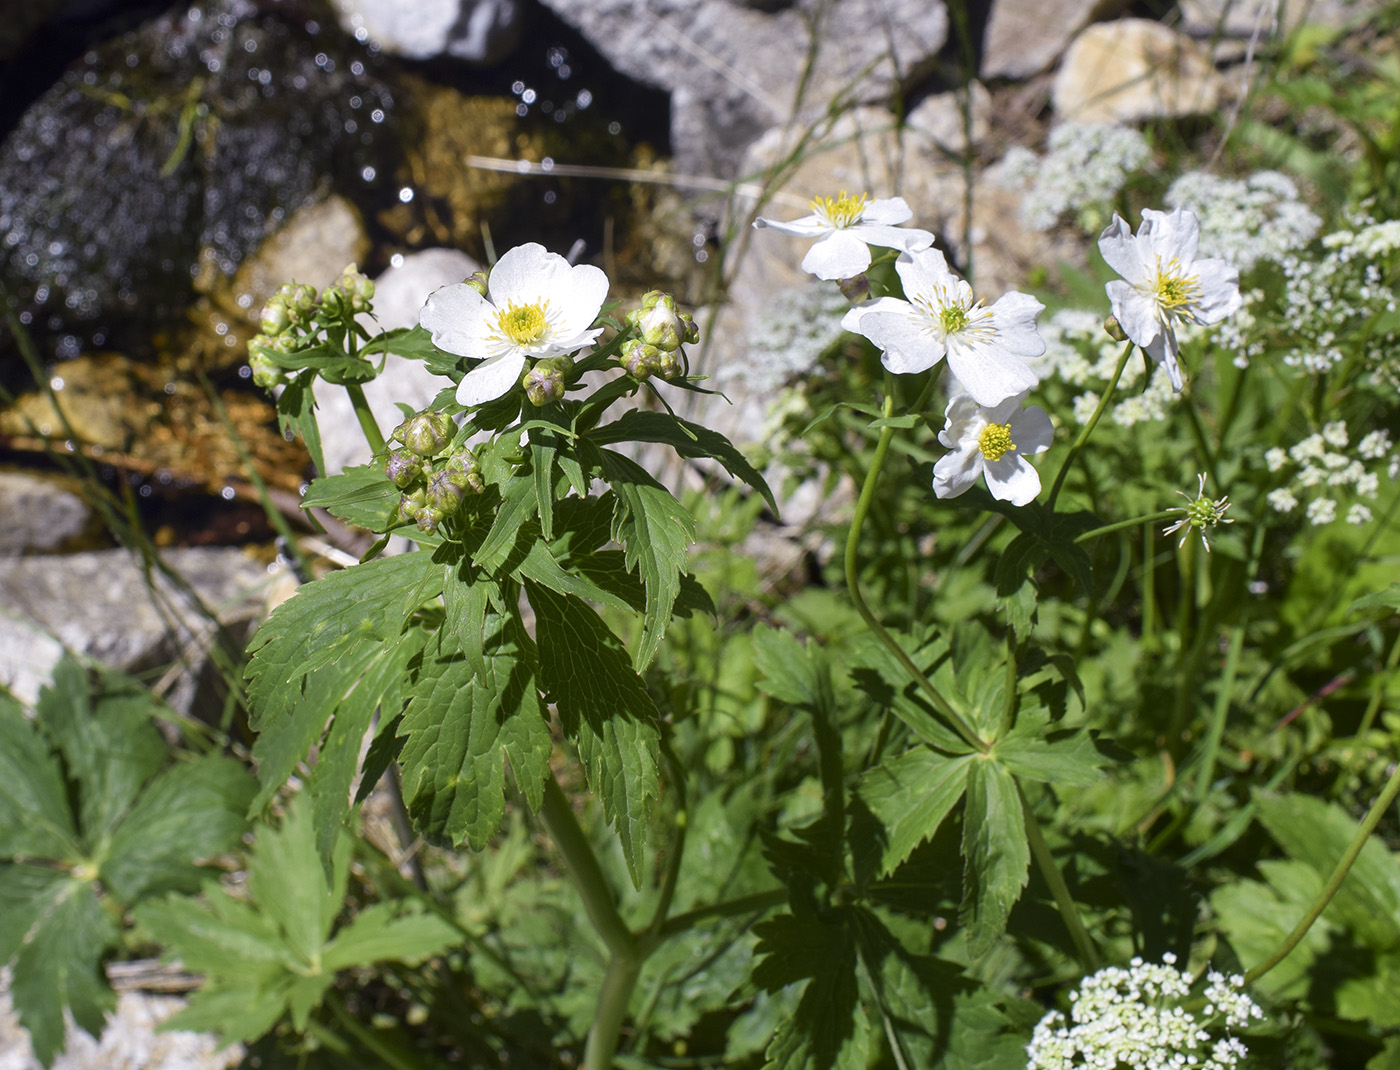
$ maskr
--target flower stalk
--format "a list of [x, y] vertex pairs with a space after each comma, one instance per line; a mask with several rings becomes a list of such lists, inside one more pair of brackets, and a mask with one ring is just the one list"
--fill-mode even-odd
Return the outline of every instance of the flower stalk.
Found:
[[1047, 511], [1053, 512], [1059, 494], [1070, 469], [1087, 443], [1101, 417], [1106, 410], [1133, 350], [1137, 346], [1132, 342], [1128, 342], [1114, 370], [1107, 386], [1087, 424], [1083, 428], [1068, 452], [1055, 479], [1046, 505]]

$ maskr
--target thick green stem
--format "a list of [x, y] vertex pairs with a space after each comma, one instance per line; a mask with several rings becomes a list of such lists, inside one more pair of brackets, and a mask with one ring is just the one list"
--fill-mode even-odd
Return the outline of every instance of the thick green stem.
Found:
[[621, 1029], [643, 962], [641, 956], [629, 955], [623, 956], [615, 955], [610, 959], [599, 995], [595, 1017], [589, 1032], [585, 1049], [584, 1070], [609, 1070], [616, 1052]]
[[386, 442], [371, 411], [361, 386], [357, 383], [346, 383], [345, 388], [351, 400], [358, 421], [372, 451], [377, 454], [385, 450]]
[[1054, 481], [1046, 506], [1047, 511], [1053, 512], [1055, 504], [1064, 482], [1073, 464], [1083, 449], [1108, 405], [1124, 370], [1128, 359], [1135, 347], [1133, 343], [1129, 342], [1121, 355], [1108, 384], [1088, 423], [1084, 427], [1072, 445]]
[[556, 846], [563, 856], [571, 878], [579, 891], [590, 919], [613, 957], [632, 956], [636, 950], [635, 938], [618, 911], [614, 893], [603, 873], [592, 848], [578, 822], [567, 798], [553, 776], [547, 776], [544, 782], [544, 797], [540, 816]]
[[[858, 570], [858, 549], [860, 533], [871, 506], [878, 478], [896, 428], [887, 425], [882, 430], [853, 515], [847, 538], [844, 558], [846, 579], [851, 599], [862, 619], [883, 645], [889, 650], [929, 697], [945, 721], [971, 746], [984, 754], [991, 748], [947, 702], [938, 690], [917, 666], [899, 643], [879, 622], [867, 604], [860, 589]], [[881, 415], [887, 418], [893, 414], [893, 384], [887, 379], [887, 387]]]
[[1075, 947], [1082, 966], [1088, 971], [1098, 970], [1100, 959], [1096, 948], [1079, 915], [1077, 907], [1041, 831], [1039, 824], [1018, 783], [1017, 789], [1020, 797], [1028, 843], [1042, 876], [1049, 888]]
[[1367, 814], [1344, 854], [1314, 903], [1274, 953], [1245, 973], [1245, 984], [1254, 983], [1280, 963], [1294, 950], [1334, 897], [1372, 833], [1400, 791], [1400, 765], [1397, 765], [1385, 787]]

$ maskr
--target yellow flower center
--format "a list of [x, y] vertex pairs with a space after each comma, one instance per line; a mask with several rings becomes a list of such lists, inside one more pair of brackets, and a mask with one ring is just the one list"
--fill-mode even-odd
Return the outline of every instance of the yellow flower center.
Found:
[[863, 193], [857, 196], [850, 196], [843, 189], [838, 198], [818, 197], [811, 201], [809, 207], [817, 214], [823, 217], [836, 228], [845, 228], [859, 221], [867, 205], [867, 195]]
[[962, 306], [954, 305], [945, 307], [939, 312], [939, 322], [945, 334], [953, 334], [965, 330], [969, 324], [968, 310]]
[[984, 458], [990, 461], [996, 461], [1008, 452], [1013, 451], [1017, 448], [1011, 438], [1010, 424], [1002, 424], [988, 423], [978, 435], [978, 447]]
[[538, 341], [545, 331], [547, 325], [544, 305], [534, 304], [519, 306], [512, 303], [498, 314], [497, 323], [502, 334], [516, 345], [528, 345]]
[[1174, 258], [1166, 263], [1159, 263], [1155, 291], [1156, 298], [1160, 306], [1167, 311], [1172, 311], [1200, 300], [1202, 296], [1202, 288], [1196, 276], [1188, 276], [1184, 274], [1178, 261]]

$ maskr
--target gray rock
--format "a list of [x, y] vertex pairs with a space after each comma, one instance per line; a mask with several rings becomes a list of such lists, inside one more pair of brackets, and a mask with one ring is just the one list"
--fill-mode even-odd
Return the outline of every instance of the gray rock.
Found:
[[982, 78], [1002, 78], [1023, 79], [1049, 69], [1060, 57], [1073, 37], [1091, 23], [1125, 6], [1124, 0], [993, 0], [984, 36], [981, 74]]
[[[947, 38], [948, 20], [945, 6], [935, 0], [805, 0], [773, 13], [723, 0], [542, 0], [577, 29], [623, 74], [672, 93], [672, 146], [678, 172], [735, 177], [746, 147], [766, 130], [796, 115], [805, 122], [820, 117], [837, 98], [861, 102], [886, 100], [899, 84], [907, 84], [928, 69]], [[816, 32], [820, 43], [809, 77], [805, 78], [813, 19], [820, 13]], [[806, 82], [800, 103], [795, 93]]]
[[[0, 682], [31, 698], [46, 679], [55, 642], [78, 655], [130, 674], [183, 665], [195, 672], [171, 673], [166, 698], [178, 709], [195, 712], [215, 681], [200, 676], [206, 653], [217, 640], [217, 626], [198, 609], [193, 599], [165, 576], [153, 570], [149, 581], [138, 559], [124, 548], [56, 556], [0, 558], [0, 603], [7, 611], [0, 619]], [[268, 569], [234, 548], [192, 548], [163, 551], [162, 560], [186, 582], [237, 642], [243, 641], [264, 612], [262, 589], [268, 582]]]
[[27, 472], [0, 472], [0, 514], [6, 521], [0, 528], [0, 558], [55, 551], [87, 530], [92, 516], [91, 511], [80, 495], [74, 492], [65, 480]]
[[492, 65], [504, 60], [521, 40], [525, 16], [519, 0], [332, 0], [342, 27], [351, 35], [363, 36], [387, 53], [419, 60], [447, 56], [482, 65]]
[[1222, 95], [1222, 82], [1205, 50], [1184, 34], [1152, 20], [1131, 18], [1091, 25], [1075, 38], [1065, 53], [1053, 83], [1052, 100], [1060, 121], [1129, 123], [1148, 119], [1210, 113], [1216, 109]]

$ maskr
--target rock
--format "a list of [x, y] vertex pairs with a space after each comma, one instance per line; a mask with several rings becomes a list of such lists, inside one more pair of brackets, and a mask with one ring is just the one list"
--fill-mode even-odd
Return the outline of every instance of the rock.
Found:
[[[177, 664], [202, 668], [205, 653], [217, 639], [214, 623], [197, 608], [190, 594], [157, 570], [152, 572], [154, 591], [138, 559], [126, 549], [113, 549], [50, 557], [8, 558], [0, 566], [0, 603], [8, 611], [0, 619], [0, 682], [34, 694], [46, 679], [27, 658], [53, 652], [46, 635], [81, 657], [91, 658], [110, 668], [133, 674]], [[264, 611], [260, 588], [268, 581], [268, 570], [236, 548], [193, 548], [164, 551], [162, 561], [183, 580], [239, 643], [244, 640]], [[166, 699], [178, 709], [198, 714], [216, 681], [186, 672]]]
[[243, 311], [247, 323], [257, 325], [264, 305], [284, 282], [304, 283], [322, 289], [336, 280], [346, 265], [363, 261], [369, 252], [370, 244], [358, 211], [345, 197], [333, 195], [325, 200], [300, 209], [246, 261], [240, 267], [231, 284], [235, 305]]
[[0, 412], [0, 433], [22, 437], [37, 435], [62, 440], [71, 432], [76, 441], [106, 450], [123, 451], [148, 427], [159, 406], [153, 401], [143, 399], [132, 363], [118, 354], [102, 353], [79, 357], [63, 365], [61, 371], [50, 380], [58, 410], [46, 390], [22, 394], [13, 406]]
[[1233, 0], [1180, 0], [1181, 19], [1179, 29], [1190, 36], [1205, 40], [1220, 38], [1246, 41], [1257, 33], [1259, 44], [1290, 34], [1305, 22], [1335, 28], [1358, 24], [1381, 13], [1386, 6], [1376, 0], [1309, 0], [1305, 2], [1276, 3], [1271, 0], [1256, 0], [1250, 4]]
[[394, 95], [370, 70], [373, 57], [330, 27], [309, 28], [281, 6], [275, 12], [250, 0], [207, 0], [184, 6], [93, 50], [29, 108], [0, 148], [0, 277], [14, 296], [22, 321], [60, 358], [76, 356], [92, 340], [131, 352], [154, 327], [167, 327], [189, 301], [191, 276], [229, 275], [292, 211], [324, 196], [324, 187], [396, 197], [393, 166], [399, 152], [388, 119]]
[[0, 528], [0, 558], [56, 551], [87, 533], [91, 525], [92, 513], [83, 498], [73, 490], [74, 481], [24, 472], [0, 472], [0, 514], [6, 521]]
[[[216, 1036], [185, 1031], [157, 1032], [157, 1026], [187, 1005], [183, 998], [123, 991], [100, 1039], [94, 1038], [68, 1020], [65, 1049], [48, 1070], [231, 1070], [243, 1060], [244, 1049], [236, 1044], [220, 1049], [220, 1040]], [[0, 1070], [43, 1070], [42, 1064], [34, 1057], [27, 1032], [21, 1028], [13, 1008], [7, 973], [0, 977]]]
[[950, 157], [961, 157], [970, 148], [974, 150], [986, 141], [989, 134], [992, 109], [991, 95], [981, 82], [971, 81], [966, 88], [970, 99], [965, 113], [961, 93], [946, 92], [928, 96], [912, 109], [906, 118], [908, 128], [924, 138], [932, 148]]
[[[679, 172], [734, 177], [747, 146], [767, 129], [785, 122], [796, 112], [801, 121], [819, 118], [837, 97], [866, 102], [886, 99], [901, 83], [910, 84], [929, 69], [947, 38], [948, 18], [943, 4], [928, 0], [841, 0], [828, 4], [805, 0], [772, 13], [720, 0], [542, 0], [551, 9], [576, 28], [624, 75], [672, 93], [672, 152]], [[819, 11], [819, 48], [799, 106], [795, 90], [804, 83], [811, 22]]]
[[1073, 37], [1091, 23], [1125, 6], [1124, 0], [993, 0], [985, 30], [980, 74], [982, 78], [1024, 79], [1048, 69], [1058, 60]]
[[1208, 113], [1218, 107], [1222, 83], [1202, 48], [1183, 34], [1155, 21], [1134, 18], [1095, 24], [1076, 37], [1065, 54], [1053, 83], [1052, 102], [1061, 121], [1127, 123], [1149, 119]]
[[[362, 319], [369, 330], [389, 330], [416, 325], [423, 303], [432, 291], [445, 284], [459, 282], [482, 266], [464, 253], [448, 249], [430, 249], [405, 256], [399, 265], [390, 268], [375, 281], [376, 291], [374, 301], [376, 321]], [[396, 402], [403, 402], [418, 410], [427, 406], [451, 381], [429, 372], [421, 361], [406, 359], [390, 354], [381, 375], [364, 386], [365, 396], [382, 432], [387, 435], [403, 418]], [[371, 452], [358, 425], [347, 391], [323, 384], [317, 388], [318, 415], [326, 464], [330, 474], [369, 461]]]
[[450, 57], [482, 65], [494, 65], [505, 59], [519, 43], [526, 19], [520, 0], [332, 0], [340, 23], [347, 33], [370, 40], [387, 53], [417, 60]]

